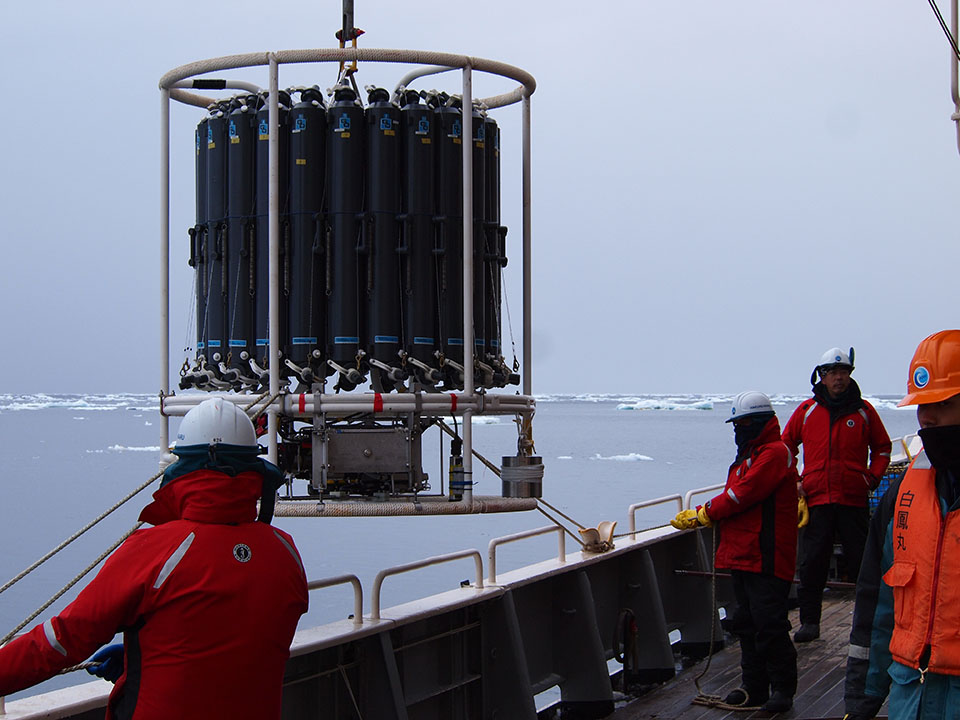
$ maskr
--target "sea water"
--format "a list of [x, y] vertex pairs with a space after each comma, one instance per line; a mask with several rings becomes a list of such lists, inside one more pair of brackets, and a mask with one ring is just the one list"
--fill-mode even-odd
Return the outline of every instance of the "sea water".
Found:
[[[0, 493], [0, 586], [146, 481], [158, 468], [162, 422], [155, 395], [0, 395], [0, 435], [6, 447]], [[733, 397], [722, 395], [552, 395], [539, 397], [534, 424], [536, 451], [544, 463], [543, 499], [581, 525], [594, 528], [602, 520], [617, 521], [616, 533], [628, 530], [627, 507], [637, 502], [722, 483], [735, 451], [731, 426], [725, 423]], [[538, 510], [530, 512], [463, 516], [368, 518], [276, 518], [275, 524], [294, 535], [310, 580], [350, 573], [359, 576], [365, 590], [364, 611], [369, 613], [373, 579], [380, 569], [459, 550], [478, 549], [486, 562], [486, 547], [492, 538], [551, 524]], [[17, 584], [0, 594], [0, 638], [13, 628], [97, 558], [115, 540], [134, 525], [156, 482]], [[383, 608], [458, 587], [463, 580], [475, 581], [473, 560], [466, 559], [389, 578], [383, 584], [381, 603]], [[517, 427], [510, 417], [483, 417], [474, 422], [474, 448], [495, 463], [516, 451]], [[302, 628], [346, 618], [353, 608], [352, 590], [346, 586], [313, 591]], [[504, 546], [498, 552], [498, 573], [556, 556], [556, 537], [552, 534]], [[897, 409], [894, 396], [870, 397], [892, 438], [917, 431], [914, 409]], [[424, 436], [423, 463], [434, 492], [440, 491], [449, 444], [435, 428]], [[500, 479], [479, 462], [474, 462], [475, 495], [500, 495]], [[676, 511], [669, 503], [637, 512], [638, 529], [665, 524]], [[81, 671], [52, 680], [23, 694], [33, 694], [91, 679]], [[774, 395], [773, 402], [782, 426], [803, 397]], [[28, 628], [53, 615], [75, 596], [91, 574], [47, 609]], [[567, 539], [567, 553], [577, 550], [574, 540]], [[171, 419], [171, 437], [179, 420]]]

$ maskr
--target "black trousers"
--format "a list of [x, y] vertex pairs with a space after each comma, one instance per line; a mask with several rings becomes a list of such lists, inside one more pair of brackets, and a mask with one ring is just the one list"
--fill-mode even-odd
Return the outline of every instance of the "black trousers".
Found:
[[740, 638], [742, 684], [752, 698], [765, 698], [771, 691], [779, 691], [790, 697], [794, 696], [797, 686], [797, 653], [789, 635], [790, 628], [787, 605], [790, 582], [771, 575], [732, 570], [732, 576], [734, 591], [738, 606], [728, 624], [729, 630]]
[[869, 508], [830, 504], [811, 506], [809, 524], [800, 531], [800, 553], [798, 598], [801, 624], [820, 624], [822, 595], [826, 581], [834, 544], [834, 537], [838, 534], [843, 550], [843, 555], [851, 581], [855, 582], [858, 576], [869, 525]]

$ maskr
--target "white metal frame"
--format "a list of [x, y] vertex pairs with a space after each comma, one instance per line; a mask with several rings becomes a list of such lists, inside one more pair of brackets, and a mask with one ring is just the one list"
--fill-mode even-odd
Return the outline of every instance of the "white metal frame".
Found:
[[[427, 74], [460, 68], [462, 72], [463, 138], [472, 139], [473, 70], [512, 79], [520, 84], [510, 92], [480, 100], [489, 109], [522, 102], [522, 168], [523, 356], [522, 397], [527, 410], [532, 410], [531, 335], [531, 184], [530, 97], [537, 87], [534, 78], [524, 70], [501, 62], [451, 53], [386, 49], [332, 48], [253, 53], [202, 60], [175, 68], [161, 77], [161, 192], [160, 245], [162, 352], [161, 366], [162, 410], [162, 447], [169, 446], [168, 415], [186, 413], [183, 404], [165, 396], [170, 394], [169, 279], [170, 236], [170, 100], [205, 108], [217, 99], [187, 91], [190, 78], [212, 72], [267, 65], [269, 69], [269, 269], [270, 395], [275, 398], [280, 389], [278, 350], [272, 346], [279, 336], [279, 148], [278, 67], [287, 63], [378, 62], [429, 65], [409, 73], [402, 82]], [[472, 477], [472, 416], [485, 401], [474, 390], [473, 290], [472, 142], [466, 140], [463, 145], [463, 262], [464, 376], [462, 439], [465, 477]], [[279, 402], [272, 402], [268, 409], [269, 458], [276, 462]], [[230, 82], [227, 87], [246, 89], [256, 88], [248, 83]], [[462, 502], [472, 503], [472, 491], [468, 483]], [[351, 400], [342, 395], [335, 398], [340, 403], [366, 402]], [[204, 398], [192, 397], [186, 401], [192, 406]]]

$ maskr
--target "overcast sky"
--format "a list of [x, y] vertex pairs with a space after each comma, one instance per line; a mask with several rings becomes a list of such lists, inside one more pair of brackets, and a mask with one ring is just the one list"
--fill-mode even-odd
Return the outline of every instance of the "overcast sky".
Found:
[[[808, 0], [802, 3], [738, 0], [450, 3], [356, 0], [356, 25], [366, 30], [360, 46], [450, 51], [500, 60], [528, 69], [539, 82], [533, 99], [534, 387], [535, 392], [734, 392], [751, 387], [771, 392], [804, 392], [821, 351], [835, 345], [857, 349], [857, 379], [867, 393], [901, 393], [908, 363], [918, 341], [935, 330], [958, 326], [958, 157], [949, 88], [948, 44], [923, 0]], [[283, 13], [253, 2], [36, 2], [4, 5], [0, 34], [5, 56], [3, 172], [0, 176], [0, 230], [5, 258], [0, 270], [4, 342], [0, 392], [156, 392], [159, 380], [159, 77], [176, 66], [217, 55], [335, 45], [341, 2], [282, 3]], [[203, 111], [179, 105], [172, 113], [173, 170], [171, 340], [174, 369], [182, 362], [190, 302], [191, 272], [186, 263], [186, 228], [193, 223], [193, 131]], [[522, 335], [520, 298], [519, 110], [499, 110], [504, 158], [503, 218], [508, 227], [508, 291], [518, 354]], [[334, 67], [281, 68], [280, 85], [334, 84]], [[357, 81], [391, 87], [405, 70], [398, 67], [362, 65]], [[499, 93], [504, 84], [477, 77], [475, 95]], [[452, 79], [425, 79], [420, 88], [458, 88]], [[244, 77], [266, 87], [266, 70], [257, 68]]]

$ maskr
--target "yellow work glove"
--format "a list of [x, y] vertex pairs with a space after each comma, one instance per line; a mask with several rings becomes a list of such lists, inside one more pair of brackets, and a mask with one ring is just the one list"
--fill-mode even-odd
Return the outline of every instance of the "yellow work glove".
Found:
[[705, 510], [705, 506], [700, 506], [697, 516], [700, 525], [707, 527], [711, 526], [712, 522]]
[[801, 496], [798, 500], [798, 528], [803, 528], [809, 523], [809, 510], [805, 498]]
[[690, 529], [698, 526], [697, 511], [692, 509], [687, 509], [678, 513], [675, 518], [670, 521], [670, 524], [677, 529]]

